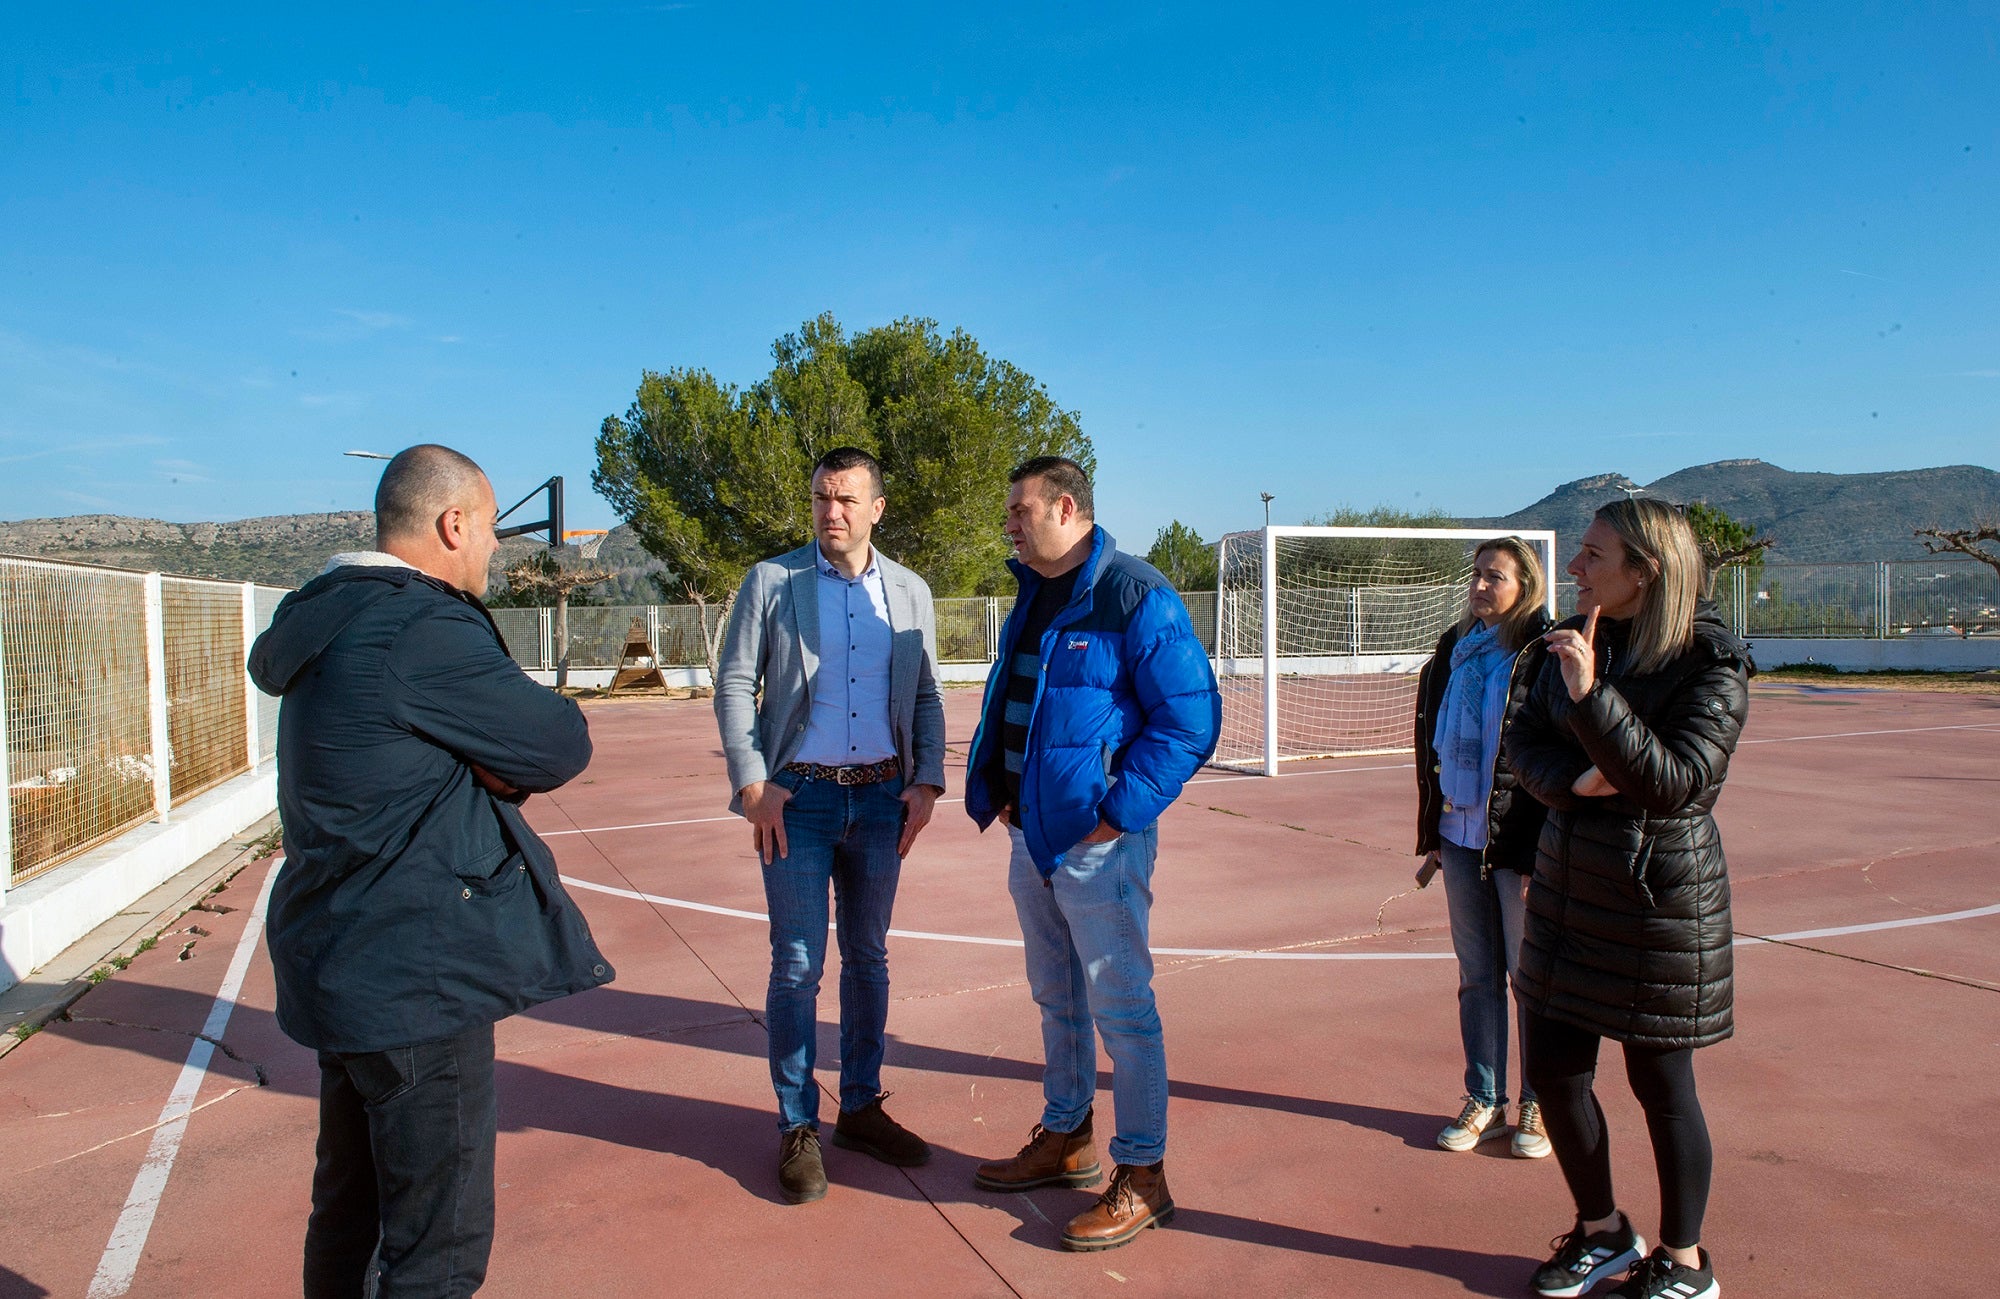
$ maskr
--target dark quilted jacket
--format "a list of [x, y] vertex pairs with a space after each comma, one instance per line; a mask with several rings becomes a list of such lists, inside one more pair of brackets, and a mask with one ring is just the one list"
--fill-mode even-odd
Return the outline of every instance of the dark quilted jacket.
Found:
[[[1747, 715], [1750, 660], [1746, 650], [1705, 601], [1697, 613], [1694, 645], [1660, 671], [1634, 677], [1621, 670], [1627, 627], [1603, 621], [1598, 630], [1599, 683], [1582, 701], [1570, 701], [1557, 659], [1546, 658], [1530, 696], [1503, 741], [1520, 786], [1551, 809], [1539, 843], [1515, 988], [1523, 1005], [1534, 1012], [1620, 1041], [1658, 1049], [1698, 1047], [1724, 1040], [1733, 1032], [1732, 933], [1726, 860], [1711, 813]], [[1619, 790], [1612, 796], [1585, 799], [1570, 792], [1573, 781], [1592, 764]]]
[[[1438, 757], [1434, 743], [1437, 720], [1450, 675], [1451, 656], [1461, 634], [1456, 626], [1446, 631], [1420, 674], [1414, 734], [1419, 801], [1417, 855], [1427, 854], [1440, 848], [1439, 826], [1443, 808]], [[1483, 867], [1529, 874], [1534, 868], [1536, 846], [1545, 817], [1544, 807], [1521, 791], [1502, 748], [1496, 755], [1488, 811], [1488, 841], [1483, 853]], [[1531, 691], [1544, 650], [1540, 637], [1551, 626], [1546, 616], [1540, 614], [1528, 630], [1531, 638], [1512, 662], [1509, 691], [1502, 722], [1503, 735]]]
[[528, 826], [516, 802], [495, 797], [473, 776], [474, 763], [520, 791], [552, 791], [583, 771], [593, 750], [579, 706], [529, 679], [513, 661], [480, 602], [407, 567], [341, 566], [286, 597], [250, 652], [249, 669], [260, 689], [285, 696], [278, 736], [278, 789], [286, 860], [271, 894], [267, 929], [280, 1027], [304, 1047], [333, 1052], [370, 1052], [441, 1039], [545, 1001], [609, 982], [614, 975], [559, 879], [554, 856]]

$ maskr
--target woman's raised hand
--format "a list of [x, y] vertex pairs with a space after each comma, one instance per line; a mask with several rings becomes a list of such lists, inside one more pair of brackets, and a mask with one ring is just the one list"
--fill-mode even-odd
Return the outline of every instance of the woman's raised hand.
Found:
[[1549, 651], [1559, 662], [1569, 696], [1573, 701], [1582, 699], [1595, 685], [1595, 638], [1600, 610], [1593, 606], [1581, 630], [1564, 628], [1551, 631], [1543, 637]]

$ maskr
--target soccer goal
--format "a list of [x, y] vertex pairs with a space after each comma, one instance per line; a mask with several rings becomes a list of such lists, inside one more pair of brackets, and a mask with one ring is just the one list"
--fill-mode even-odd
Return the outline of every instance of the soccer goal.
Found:
[[[1472, 553], [1478, 541], [1514, 535], [1536, 548], [1546, 574], [1554, 575], [1555, 534], [1551, 531], [1274, 526], [1227, 536], [1219, 543], [1214, 665], [1222, 693], [1222, 729], [1214, 764], [1276, 775], [1282, 761], [1411, 751], [1417, 676], [1443, 631], [1464, 614]], [[1546, 605], [1554, 613], [1554, 586], [1551, 580]]]

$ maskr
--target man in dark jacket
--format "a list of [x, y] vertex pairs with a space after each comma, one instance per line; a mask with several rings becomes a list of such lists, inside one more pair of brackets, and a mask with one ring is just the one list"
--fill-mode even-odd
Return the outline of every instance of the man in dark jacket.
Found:
[[359, 1299], [374, 1269], [381, 1299], [472, 1295], [483, 1281], [493, 1234], [495, 1145], [494, 1022], [529, 1006], [610, 981], [612, 973], [517, 805], [530, 793], [554, 790], [584, 770], [592, 749], [578, 706], [530, 680], [510, 659], [483, 604], [497, 512], [492, 487], [473, 461], [441, 445], [408, 448], [389, 463], [376, 493], [377, 551], [335, 556], [323, 574], [286, 598], [251, 651], [249, 670], [262, 690], [284, 696], [277, 751], [285, 862], [272, 892], [267, 935], [275, 972], [279, 1023], [291, 1038], [317, 1051], [321, 1074], [320, 1129], [304, 1264], [305, 1299]]
[[1097, 1073], [1096, 1034], [1113, 1060], [1116, 1131], [1109, 1148], [1117, 1168], [1099, 1203], [1069, 1222], [1061, 1238], [1066, 1248], [1091, 1251], [1123, 1245], [1175, 1212], [1164, 1174], [1168, 1080], [1160, 1021], [1152, 990], [1148, 930], [1159, 817], [1213, 751], [1220, 726], [1220, 698], [1208, 661], [1178, 594], [1150, 564], [1118, 552], [1110, 536], [1094, 524], [1090, 480], [1074, 461], [1038, 456], [1012, 471], [1006, 529], [1019, 557], [1010, 564], [1021, 590], [1006, 625], [968, 761], [966, 808], [983, 830], [998, 817], [1008, 822], [1012, 846], [1009, 885], [1024, 935], [1029, 983], [1042, 1015], [1045, 1056], [1043, 1118], [1015, 1158], [981, 1165], [974, 1180], [985, 1190], [1022, 1191], [1045, 1185], [1091, 1185], [1101, 1177], [1090, 1128]]

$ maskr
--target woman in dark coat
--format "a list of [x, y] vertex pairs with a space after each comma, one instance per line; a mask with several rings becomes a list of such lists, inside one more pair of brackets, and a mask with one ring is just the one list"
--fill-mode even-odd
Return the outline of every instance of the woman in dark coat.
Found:
[[[1506, 1133], [1510, 1021], [1516, 1017], [1507, 989], [1521, 946], [1525, 881], [1532, 868], [1545, 810], [1518, 787], [1500, 747], [1501, 735], [1525, 699], [1542, 656], [1541, 637], [1548, 629], [1545, 576], [1534, 549], [1515, 536], [1483, 541], [1474, 553], [1466, 617], [1444, 633], [1419, 679], [1415, 734], [1420, 884], [1443, 871], [1453, 945], [1459, 968], [1459, 1022], [1465, 1063], [1463, 1108], [1436, 1138], [1446, 1151], [1471, 1151], [1484, 1139]], [[1511, 1149], [1518, 1158], [1542, 1158], [1551, 1152], [1532, 1088], [1523, 1084]]]
[[[1630, 1275], [1611, 1294], [1629, 1299], [1705, 1299], [1720, 1293], [1699, 1237], [1712, 1167], [1712, 1151], [1695, 1086], [1693, 1049], [1724, 1040], [1732, 1031], [1732, 935], [1726, 862], [1711, 812], [1747, 715], [1749, 655], [1703, 598], [1704, 565], [1692, 531], [1676, 509], [1655, 499], [1619, 500], [1599, 510], [1570, 566], [1582, 614], [1547, 634], [1548, 658], [1505, 743], [1520, 785], [1551, 809], [1538, 848], [1516, 988], [1526, 1013], [1526, 1068], [1578, 1211], [1578, 1221], [1532, 1280], [1538, 1294], [1570, 1297], [1631, 1265]], [[1614, 1198], [1604, 1115], [1592, 1090], [1599, 1043], [1606, 1037], [1622, 1044], [1628, 1078], [1647, 1117], [1662, 1194], [1661, 1247], [1649, 1254]]]

